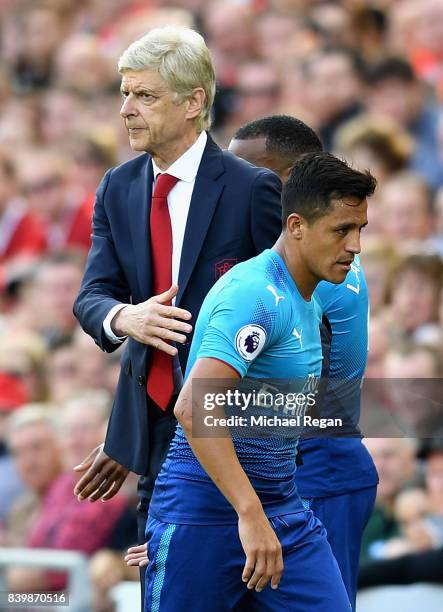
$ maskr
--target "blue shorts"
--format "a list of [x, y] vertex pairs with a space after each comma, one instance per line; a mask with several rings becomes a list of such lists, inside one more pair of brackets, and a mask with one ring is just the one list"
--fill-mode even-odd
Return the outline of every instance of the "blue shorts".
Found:
[[191, 525], [164, 523], [149, 516], [147, 526], [147, 536], [149, 563], [146, 574], [145, 612], [227, 612], [236, 609], [246, 609], [250, 612], [280, 612], [285, 609], [294, 612], [350, 612], [351, 608], [338, 566], [326, 537], [325, 529], [309, 510], [269, 519], [283, 548], [284, 572], [278, 589], [274, 590], [268, 585], [262, 592], [248, 591], [241, 578], [246, 558], [239, 539], [237, 525]]
[[370, 517], [375, 501], [377, 486], [372, 486], [363, 489], [357, 490], [341, 495], [303, 500], [304, 503], [324, 525], [327, 531], [327, 537], [338, 563], [348, 595], [354, 611], [355, 606], [361, 544], [363, 531]]

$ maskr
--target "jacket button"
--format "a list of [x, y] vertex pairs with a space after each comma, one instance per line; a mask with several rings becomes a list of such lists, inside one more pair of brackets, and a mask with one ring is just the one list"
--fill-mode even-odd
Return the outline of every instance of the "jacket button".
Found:
[[146, 382], [146, 380], [144, 376], [140, 375], [138, 378], [138, 383], [140, 387], [145, 386]]

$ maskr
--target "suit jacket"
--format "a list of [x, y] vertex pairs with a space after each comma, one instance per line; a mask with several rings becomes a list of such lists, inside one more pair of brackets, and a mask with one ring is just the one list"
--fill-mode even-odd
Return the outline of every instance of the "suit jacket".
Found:
[[[281, 230], [280, 181], [276, 175], [266, 169], [258, 168], [222, 150], [209, 137], [196, 178], [186, 226], [180, 264], [176, 305], [192, 312], [194, 326], [204, 298], [217, 279], [234, 264], [252, 257], [273, 245]], [[149, 235], [149, 223], [153, 174], [151, 159], [148, 154], [144, 154], [107, 172], [98, 188], [93, 220], [93, 238], [79, 295], [74, 306], [74, 312], [83, 328], [104, 351], [112, 352], [119, 346], [111, 343], [103, 331], [103, 322], [110, 309], [118, 303], [140, 303], [152, 296], [152, 277]], [[122, 367], [105, 443], [105, 452], [118, 462], [139, 474], [147, 473], [149, 439], [148, 432], [146, 377], [151, 351], [150, 347], [128, 338], [121, 362]], [[185, 369], [191, 342], [178, 346], [181, 368]]]

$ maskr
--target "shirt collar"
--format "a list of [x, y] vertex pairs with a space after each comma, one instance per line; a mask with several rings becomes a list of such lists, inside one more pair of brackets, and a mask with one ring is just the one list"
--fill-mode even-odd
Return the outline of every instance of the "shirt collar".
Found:
[[166, 170], [161, 170], [155, 163], [152, 158], [154, 181], [160, 173], [166, 172], [171, 175], [182, 181], [191, 182], [195, 180], [201, 160], [207, 141], [207, 133], [203, 130], [192, 146], [188, 149]]

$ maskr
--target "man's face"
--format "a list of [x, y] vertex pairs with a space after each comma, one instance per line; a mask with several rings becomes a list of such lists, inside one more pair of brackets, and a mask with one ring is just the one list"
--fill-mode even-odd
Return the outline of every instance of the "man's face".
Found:
[[400, 79], [392, 77], [393, 78], [387, 78], [379, 83], [368, 88], [365, 98], [365, 103], [369, 112], [390, 118], [402, 126], [407, 128], [415, 118], [419, 112], [422, 104], [422, 93], [419, 85], [412, 83], [408, 83]]
[[156, 70], [147, 69], [139, 71], [127, 70], [123, 76], [121, 86], [123, 102], [120, 112], [128, 131], [131, 148], [135, 151], [146, 151], [154, 155], [168, 148], [173, 147], [175, 142], [182, 137], [186, 127], [186, 117], [187, 105], [186, 101], [179, 105], [173, 102], [175, 95]]
[[380, 228], [382, 233], [388, 238], [395, 241], [412, 240], [424, 240], [432, 233], [432, 219], [428, 209], [428, 205], [425, 194], [419, 189], [410, 187], [407, 184], [393, 183], [388, 185], [380, 192], [380, 203], [382, 211], [382, 215], [380, 218]]
[[60, 471], [60, 451], [55, 435], [46, 423], [34, 423], [25, 425], [11, 434], [9, 442], [10, 449], [18, 472], [24, 483], [38, 494], [42, 494]]
[[416, 466], [415, 455], [413, 448], [400, 438], [365, 438], [365, 444], [369, 451], [376, 466], [379, 476], [380, 481], [377, 493], [377, 499], [382, 503], [392, 498], [405, 483], [413, 477]]
[[352, 104], [358, 99], [359, 91], [359, 83], [350, 59], [346, 55], [339, 53], [322, 55], [312, 62], [305, 83], [308, 100], [311, 109], [322, 122], [326, 122]]
[[301, 236], [299, 247], [306, 266], [310, 273], [320, 280], [327, 280], [334, 283], [342, 283], [350, 269], [355, 256], [360, 252], [360, 236], [361, 230], [367, 223], [367, 203], [366, 199], [360, 202], [355, 198], [345, 198], [340, 200], [332, 200], [329, 212], [309, 225], [303, 218], [300, 226]]

